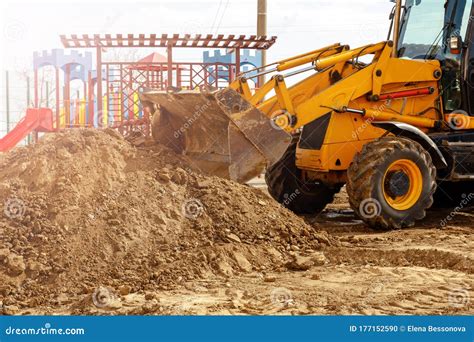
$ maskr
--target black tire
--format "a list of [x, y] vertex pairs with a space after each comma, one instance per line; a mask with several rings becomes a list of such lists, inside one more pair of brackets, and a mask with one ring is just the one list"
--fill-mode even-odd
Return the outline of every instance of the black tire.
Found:
[[328, 186], [321, 182], [306, 182], [302, 181], [301, 172], [296, 166], [296, 154], [297, 140], [294, 140], [280, 160], [266, 170], [265, 179], [270, 195], [277, 201], [287, 208], [297, 214], [309, 214], [313, 215], [322, 211], [328, 204], [332, 202], [336, 193], [338, 193], [342, 185], [332, 186]]
[[[472, 198], [474, 195], [474, 181], [461, 181], [457, 182], [443, 181], [439, 181], [438, 184], [437, 189], [434, 195], [434, 203], [432, 208], [447, 208], [451, 209], [463, 204], [466, 198]], [[466, 206], [470, 207], [474, 205], [470, 200]]]
[[[384, 137], [365, 145], [360, 153], [356, 155], [353, 163], [348, 170], [348, 177], [347, 190], [351, 207], [361, 219], [373, 228], [384, 229], [396, 229], [413, 226], [416, 221], [423, 219], [426, 215], [426, 210], [433, 205], [433, 195], [436, 189], [436, 169], [428, 152], [418, 143], [408, 139], [397, 137]], [[419, 195], [412, 197], [412, 204], [404, 210], [397, 209], [387, 201], [386, 196], [391, 191], [397, 192], [404, 188], [408, 192], [393, 196], [396, 200], [397, 196], [401, 198], [411, 191], [412, 186], [409, 180], [399, 187], [397, 183], [387, 183], [388, 170], [394, 162], [402, 162], [407, 160], [416, 168], [422, 180], [418, 187]], [[399, 174], [404, 172], [393, 172]]]

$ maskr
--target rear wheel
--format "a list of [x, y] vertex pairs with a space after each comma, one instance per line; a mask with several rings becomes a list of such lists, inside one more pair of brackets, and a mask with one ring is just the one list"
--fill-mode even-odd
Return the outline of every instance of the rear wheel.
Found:
[[396, 137], [385, 137], [364, 145], [362, 150], [355, 158], [353, 163], [348, 170], [348, 180], [347, 189], [351, 206], [358, 216], [369, 225], [375, 228], [389, 229], [407, 227], [412, 226], [416, 221], [426, 217], [426, 209], [430, 208], [433, 203], [433, 195], [436, 189], [436, 170], [429, 154], [421, 145], [408, 139]]
[[265, 176], [266, 181], [270, 195], [277, 201], [297, 214], [316, 214], [322, 211], [328, 204], [332, 202], [336, 193], [340, 190], [341, 186], [329, 186], [320, 182], [307, 182], [302, 179], [302, 172], [296, 166], [296, 152], [297, 142], [295, 139], [280, 160], [272, 166], [267, 169]]

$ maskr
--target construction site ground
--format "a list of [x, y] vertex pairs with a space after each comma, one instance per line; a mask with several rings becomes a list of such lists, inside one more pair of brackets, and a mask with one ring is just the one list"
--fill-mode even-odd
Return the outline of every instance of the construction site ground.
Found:
[[135, 147], [112, 131], [85, 130], [50, 135], [35, 146], [17, 149], [0, 158], [0, 201], [5, 203], [0, 225], [0, 311], [4, 314], [84, 314], [111, 315], [134, 314], [171, 315], [261, 315], [422, 314], [474, 314], [474, 209], [431, 210], [426, 219], [413, 228], [390, 231], [374, 231], [354, 216], [343, 190], [321, 215], [314, 217], [298, 217], [268, 197], [263, 179], [256, 179], [248, 186], [200, 174], [189, 160], [159, 145]]

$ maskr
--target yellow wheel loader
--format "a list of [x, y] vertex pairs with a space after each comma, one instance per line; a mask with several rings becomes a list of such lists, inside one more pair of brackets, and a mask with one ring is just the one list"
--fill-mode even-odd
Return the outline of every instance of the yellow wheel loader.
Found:
[[[386, 229], [408, 227], [425, 217], [427, 209], [435, 205], [459, 205], [474, 200], [474, 122], [470, 115], [474, 110], [474, 44], [470, 43], [474, 37], [474, 24], [470, 19], [473, 12], [472, 2], [467, 0], [397, 0], [391, 14], [390, 40], [353, 49], [346, 45], [335, 44], [265, 66], [242, 74], [225, 89], [213, 91], [148, 91], [141, 94], [141, 101], [153, 111], [153, 137], [179, 152], [193, 157], [203, 170], [244, 183], [265, 170], [269, 193], [278, 201], [298, 214], [317, 214], [331, 201], [345, 183], [351, 206], [359, 217], [372, 227]], [[268, 74], [269, 81], [253, 92], [249, 80]], [[290, 86], [287, 81], [298, 74], [301, 80]]]

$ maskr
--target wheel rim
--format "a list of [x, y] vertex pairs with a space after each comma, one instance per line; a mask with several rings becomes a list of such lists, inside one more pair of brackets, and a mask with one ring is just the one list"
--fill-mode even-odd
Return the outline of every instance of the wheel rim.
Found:
[[386, 202], [394, 209], [401, 211], [409, 209], [416, 204], [421, 195], [423, 187], [423, 179], [421, 171], [415, 162], [407, 159], [401, 159], [392, 163], [386, 170], [383, 180], [383, 191]]

